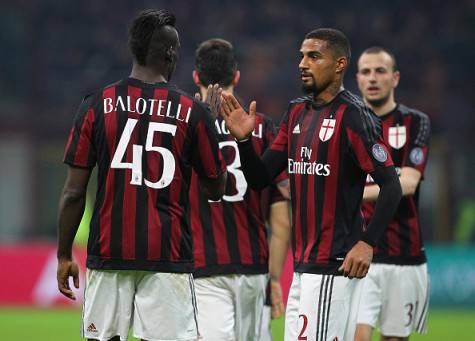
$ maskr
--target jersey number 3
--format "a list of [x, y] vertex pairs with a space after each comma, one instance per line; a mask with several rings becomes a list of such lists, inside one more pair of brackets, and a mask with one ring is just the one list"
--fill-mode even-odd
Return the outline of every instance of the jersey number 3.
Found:
[[163, 157], [163, 172], [158, 181], [152, 182], [142, 177], [142, 160], [143, 146], [134, 144], [132, 147], [132, 162], [122, 162], [134, 129], [138, 121], [137, 119], [129, 118], [126, 124], [123, 132], [121, 136], [111, 163], [111, 168], [120, 169], [131, 169], [132, 173], [130, 184], [135, 185], [142, 185], [142, 179], [146, 186], [156, 189], [166, 188], [172, 182], [175, 171], [175, 159], [172, 153], [166, 148], [153, 145], [154, 136], [155, 132], [169, 133], [175, 136], [177, 127], [171, 124], [154, 122], [149, 123], [145, 147], [145, 152], [157, 152]]

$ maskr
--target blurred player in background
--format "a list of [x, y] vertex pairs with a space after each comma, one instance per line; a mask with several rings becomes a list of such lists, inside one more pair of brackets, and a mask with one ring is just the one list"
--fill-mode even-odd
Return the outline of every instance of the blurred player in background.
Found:
[[[259, 340], [260, 324], [268, 281], [269, 253], [265, 225], [270, 205], [270, 220], [280, 224], [271, 224], [272, 236], [290, 234], [289, 227], [287, 203], [274, 185], [260, 192], [249, 188], [241, 168], [241, 161], [236, 141], [226, 128], [223, 119], [215, 116], [215, 128], [218, 135], [220, 148], [227, 165], [229, 175], [224, 196], [218, 201], [211, 201], [199, 191], [197, 174], [193, 174], [190, 195], [191, 203], [195, 264], [194, 276], [198, 307], [198, 318], [200, 333], [204, 340], [247, 340]], [[208, 85], [216, 83], [231, 93], [239, 81], [240, 75], [235, 58], [233, 46], [227, 41], [220, 39], [210, 39], [200, 44], [196, 52], [195, 67], [193, 74], [193, 80], [200, 89], [198, 96], [207, 97]], [[256, 119], [256, 127], [252, 134], [252, 142], [259, 154], [263, 153], [274, 138], [275, 130], [271, 120], [259, 114]], [[288, 247], [279, 247], [270, 255], [274, 257], [273, 267], [281, 269]], [[279, 276], [271, 278], [277, 294], [280, 289]], [[277, 305], [273, 312], [282, 314], [283, 304], [281, 299]], [[285, 173], [279, 178], [285, 181], [287, 177]], [[268, 198], [271, 190], [272, 197]]]
[[[226, 168], [219, 149], [209, 108], [168, 83], [175, 69], [180, 45], [174, 15], [164, 10], [145, 10], [134, 19], [129, 32], [129, 44], [134, 60], [130, 76], [85, 97], [76, 115], [63, 160], [69, 167], [59, 207], [58, 267], [57, 276], [59, 290], [67, 297], [75, 299], [69, 285], [69, 276], [73, 277], [74, 285], [78, 288], [78, 268], [71, 255], [72, 243], [84, 210], [84, 199], [92, 167], [98, 165], [98, 189], [89, 232], [85, 297], [82, 320], [82, 335], [91, 340], [127, 340], [129, 327], [133, 327], [133, 336], [146, 340], [196, 340], [198, 336], [195, 301], [192, 278], [193, 260], [188, 190], [190, 185], [192, 169], [199, 178], [202, 191], [217, 201], [225, 191]], [[210, 102], [216, 110], [219, 104], [219, 89], [215, 87], [210, 90]]]
[[[358, 61], [357, 81], [365, 102], [382, 120], [383, 136], [390, 149], [390, 153], [397, 170], [402, 188], [403, 196], [397, 211], [383, 237], [375, 248], [373, 262], [363, 286], [363, 292], [358, 315], [358, 323], [356, 341], [370, 341], [373, 328], [379, 325], [383, 341], [406, 340], [412, 332], [425, 333], [428, 310], [429, 288], [426, 260], [418, 214], [419, 185], [422, 179], [427, 160], [430, 131], [430, 121], [426, 114], [395, 102], [394, 91], [398, 85], [400, 77], [395, 58], [391, 52], [379, 47], [371, 47], [364, 51]], [[366, 222], [370, 223], [374, 213], [374, 202], [378, 199], [379, 188], [369, 177], [363, 196], [363, 211]]]
[[[381, 138], [380, 120], [353, 94], [343, 89], [343, 77], [350, 58], [349, 42], [343, 33], [334, 29], [317, 29], [307, 34], [301, 45], [299, 66], [303, 88], [307, 96], [291, 101], [274, 142], [261, 158], [256, 152], [250, 137], [256, 126], [256, 102], [251, 103], [249, 113], [245, 112], [233, 96], [224, 92], [221, 110], [227, 126], [238, 142], [243, 171], [250, 186], [255, 189], [260, 189], [270, 184], [277, 175], [285, 169], [289, 172], [291, 188], [294, 264], [294, 276], [288, 299], [285, 324], [285, 340], [330, 340], [347, 341], [353, 339], [356, 325], [356, 314], [359, 302], [361, 281], [351, 279], [365, 277], [372, 258], [373, 248], [385, 230], [397, 207], [401, 194], [401, 188], [387, 148]], [[367, 173], [371, 175], [381, 188], [373, 219], [365, 229], [360, 207]]]

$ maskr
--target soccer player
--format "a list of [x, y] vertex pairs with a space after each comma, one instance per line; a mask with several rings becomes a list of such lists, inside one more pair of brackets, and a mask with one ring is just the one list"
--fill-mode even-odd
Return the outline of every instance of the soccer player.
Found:
[[[293, 230], [294, 276], [289, 295], [286, 314], [285, 340], [352, 340], [354, 336], [361, 281], [352, 279], [365, 277], [372, 258], [373, 249], [393, 215], [401, 196], [401, 189], [394, 166], [386, 147], [380, 136], [381, 128], [379, 119], [355, 95], [343, 89], [343, 77], [350, 58], [350, 45], [344, 34], [338, 30], [322, 28], [309, 32], [302, 43], [300, 51], [301, 59], [299, 66], [303, 89], [308, 95], [291, 102], [282, 122], [277, 136], [270, 148], [261, 158], [257, 155], [249, 138], [255, 126], [256, 116], [256, 103], [251, 101], [249, 113], [245, 112], [233, 96], [224, 92], [221, 110], [228, 128], [237, 140], [244, 173], [250, 186], [259, 189], [269, 184], [275, 176], [287, 167], [290, 178], [291, 190]], [[367, 172], [381, 188], [371, 223], [365, 228], [360, 208]]]
[[[78, 287], [78, 268], [71, 255], [72, 243], [84, 210], [84, 199], [92, 168], [98, 164], [98, 188], [89, 232], [85, 297], [82, 320], [82, 335], [91, 340], [127, 340], [129, 327], [133, 327], [134, 336], [145, 340], [197, 340], [198, 334], [192, 277], [193, 263], [189, 200], [188, 193], [193, 169], [199, 177], [202, 190], [214, 200], [218, 200], [224, 192], [227, 171], [219, 149], [210, 112], [207, 107], [168, 83], [175, 69], [180, 45], [174, 15], [164, 10], [144, 10], [133, 20], [129, 33], [129, 44], [134, 60], [130, 76], [85, 97], [76, 115], [63, 160], [69, 167], [66, 181], [60, 201], [57, 278], [59, 290], [67, 297], [75, 299], [69, 285], [69, 276], [73, 277], [74, 285]], [[214, 86], [210, 91], [210, 102], [216, 110], [220, 102], [219, 89]]]
[[[382, 120], [382, 134], [390, 149], [390, 153], [399, 175], [403, 196], [398, 208], [384, 236], [375, 248], [373, 262], [364, 283], [358, 316], [356, 341], [370, 341], [373, 328], [379, 325], [383, 341], [407, 340], [411, 332], [425, 333], [428, 308], [429, 289], [427, 266], [418, 214], [419, 185], [424, 173], [428, 154], [428, 143], [430, 132], [430, 122], [427, 115], [419, 111], [407, 107], [395, 101], [394, 92], [399, 83], [400, 75], [394, 55], [387, 50], [379, 47], [371, 47], [364, 51], [358, 61], [357, 81], [364, 100]], [[379, 189], [369, 177], [363, 196], [364, 203], [362, 207], [365, 219], [370, 224], [374, 213], [374, 202], [378, 197]]]
[[[266, 291], [269, 253], [265, 224], [270, 205], [271, 220], [279, 219], [284, 213], [287, 217], [287, 224], [275, 224], [273, 232], [277, 236], [290, 233], [287, 202], [273, 186], [263, 191], [250, 189], [241, 169], [241, 161], [236, 141], [226, 127], [222, 118], [218, 116], [215, 121], [215, 128], [220, 140], [219, 145], [227, 166], [229, 176], [225, 194], [220, 201], [211, 201], [199, 192], [197, 175], [193, 174], [190, 194], [195, 263], [194, 277], [198, 308], [198, 323], [203, 340], [242, 340], [257, 341], [259, 337], [261, 319]], [[228, 92], [232, 93], [240, 78], [232, 44], [223, 39], [211, 39], [201, 43], [197, 49], [193, 77], [195, 84], [199, 87], [201, 96], [206, 96], [208, 85], [217, 83]], [[274, 125], [270, 119], [258, 113], [251, 140], [259, 155], [269, 146], [275, 135]], [[287, 249], [279, 247], [273, 257], [284, 258]], [[272, 279], [273, 285], [280, 288], [279, 277]], [[281, 177], [284, 181], [288, 176], [284, 173]], [[275, 193], [269, 198], [271, 189]]]

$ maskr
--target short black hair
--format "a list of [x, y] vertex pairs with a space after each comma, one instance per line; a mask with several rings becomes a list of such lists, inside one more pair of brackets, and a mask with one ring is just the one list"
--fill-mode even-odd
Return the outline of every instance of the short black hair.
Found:
[[317, 39], [321, 40], [326, 41], [328, 46], [333, 53], [336, 58], [343, 56], [350, 60], [351, 56], [351, 51], [350, 44], [348, 39], [344, 33], [336, 29], [330, 28], [320, 28], [312, 31], [306, 34], [305, 39]]
[[230, 42], [223, 39], [216, 38], [203, 41], [198, 47], [195, 54], [195, 66], [200, 82], [205, 86], [218, 83], [221, 87], [227, 87], [232, 83], [234, 75], [237, 69], [237, 63], [235, 59], [234, 50], [233, 46]]
[[361, 55], [366, 54], [372, 54], [385, 53], [389, 55], [392, 60], [393, 64], [393, 72], [399, 70], [396, 60], [396, 59], [393, 53], [387, 49], [379, 46], [373, 46], [364, 50]]
[[129, 31], [129, 47], [138, 64], [145, 66], [147, 65], [148, 56], [152, 53], [155, 55], [163, 55], [166, 51], [151, 51], [151, 45], [153, 45], [155, 49], [164, 49], [170, 46], [171, 41], [164, 41], [158, 44], [152, 44], [156, 40], [170, 40], [160, 34], [160, 29], [166, 26], [170, 26], [175, 27], [176, 18], [173, 14], [166, 10], [147, 9], [142, 11], [136, 16], [131, 25]]

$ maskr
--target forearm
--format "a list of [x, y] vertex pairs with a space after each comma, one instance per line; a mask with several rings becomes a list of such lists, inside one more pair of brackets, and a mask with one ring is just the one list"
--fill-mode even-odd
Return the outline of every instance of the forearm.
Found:
[[271, 236], [269, 244], [269, 273], [272, 280], [279, 280], [281, 275], [288, 252], [290, 236], [290, 226], [288, 208], [288, 204], [285, 200], [281, 202], [278, 202], [272, 205], [270, 222], [271, 228]]
[[286, 158], [271, 150], [267, 150], [262, 159], [255, 151], [251, 139], [247, 140], [247, 141], [238, 143], [239, 151], [241, 159], [241, 167], [248, 183], [250, 187], [256, 190], [260, 190], [270, 185], [275, 177], [282, 172], [285, 167]]
[[379, 195], [375, 205], [374, 213], [370, 223], [367, 227], [362, 236], [362, 240], [373, 246], [377, 245], [380, 238], [386, 229], [389, 223], [393, 217], [402, 196], [401, 186], [396, 173], [394, 167], [389, 167], [380, 170], [372, 176], [380, 187]]
[[58, 245], [57, 258], [72, 259], [72, 245], [84, 212], [85, 204], [85, 199], [86, 193], [78, 192], [65, 189], [62, 194], [59, 205], [58, 228]]
[[363, 196], [363, 201], [376, 201], [378, 197], [380, 190], [378, 186], [379, 185], [372, 184], [374, 185], [369, 185], [365, 186]]
[[[402, 196], [412, 196], [415, 192], [419, 183], [419, 179], [414, 179], [401, 176], [399, 179], [402, 192]], [[380, 192], [379, 186], [375, 184], [365, 186], [363, 197], [363, 201], [376, 201]]]

